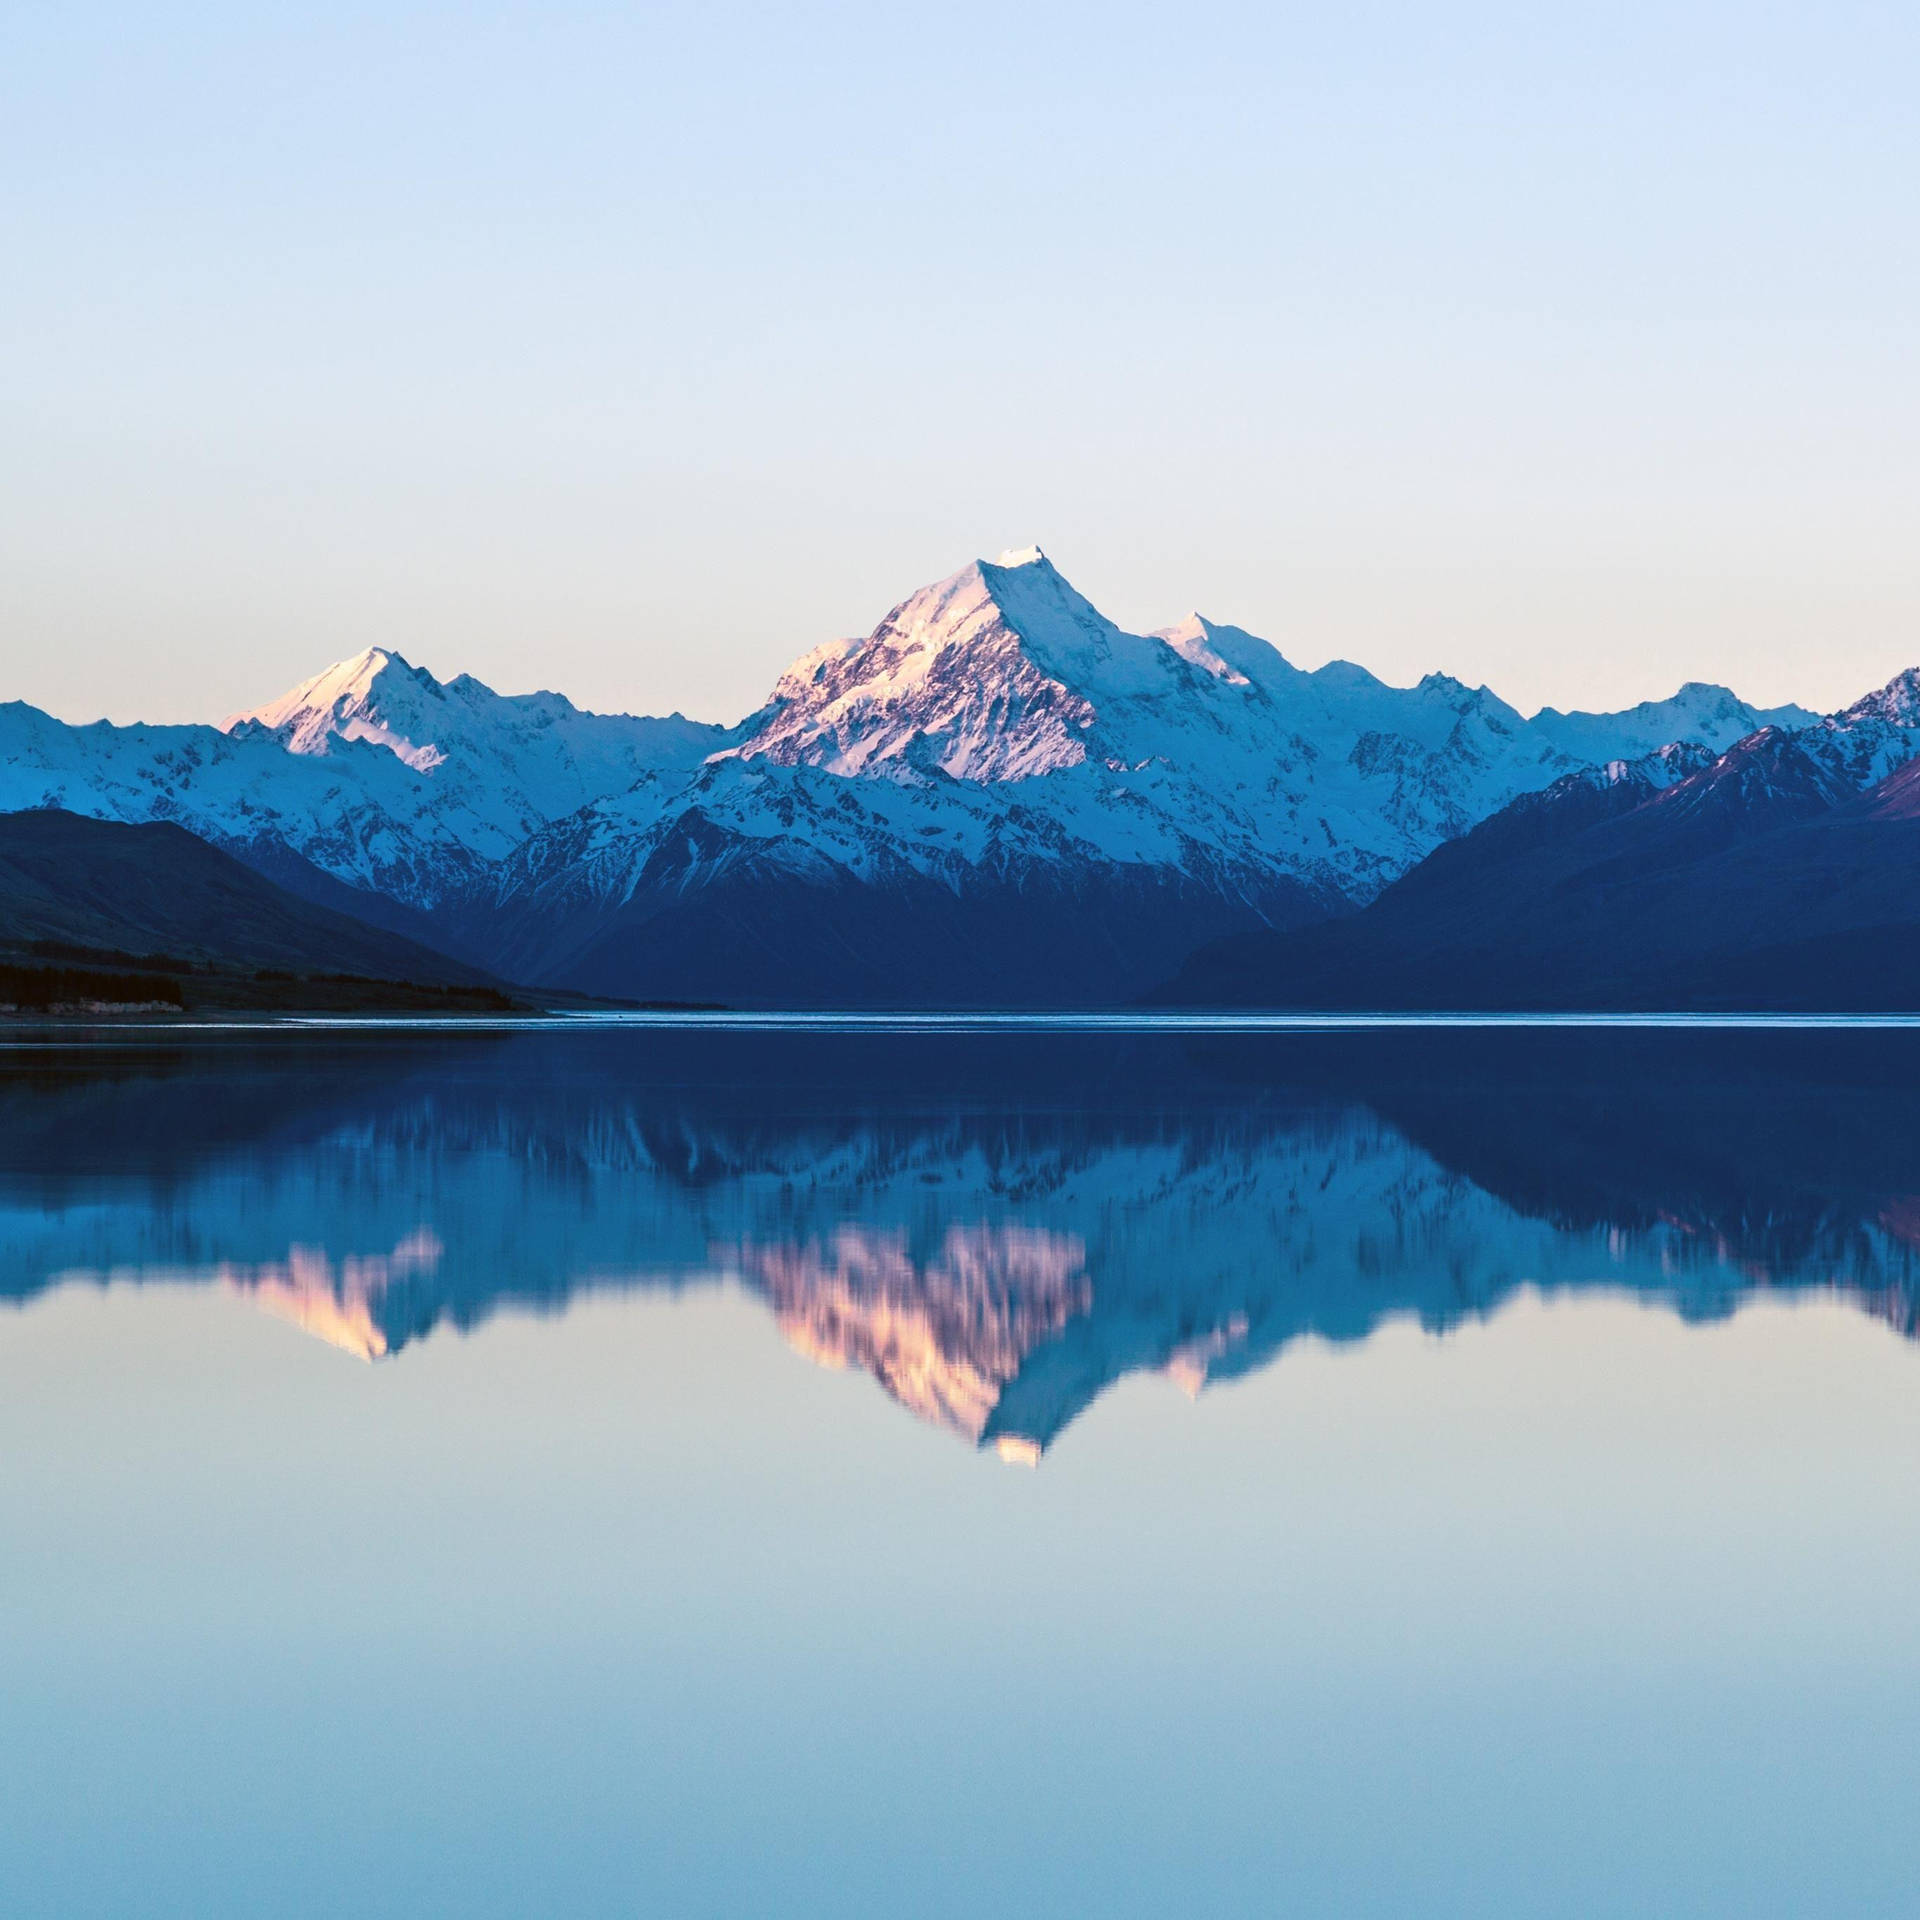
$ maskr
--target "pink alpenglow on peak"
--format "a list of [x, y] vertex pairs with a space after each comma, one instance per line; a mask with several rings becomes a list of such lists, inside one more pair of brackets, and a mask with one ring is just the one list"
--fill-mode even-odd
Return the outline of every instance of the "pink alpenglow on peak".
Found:
[[403, 658], [382, 648], [370, 647], [323, 670], [272, 702], [227, 716], [219, 725], [227, 733], [249, 722], [279, 737], [290, 752], [312, 755], [327, 753], [331, 739], [363, 740], [388, 749], [419, 772], [429, 772], [447, 757], [430, 738], [418, 737], [419, 700], [400, 700], [406, 718], [391, 713], [395, 681], [421, 682], [440, 692], [430, 676], [420, 675]]
[[979, 781], [1024, 779], [1076, 766], [1088, 758], [1082, 732], [1095, 719], [1095, 705], [1060, 674], [1047, 640], [1071, 644], [1082, 630], [1096, 633], [1108, 624], [1067, 585], [1036, 548], [999, 566], [980, 561], [902, 601], [865, 640], [833, 642], [812, 651], [782, 678], [764, 720], [745, 740], [716, 757], [764, 758], [784, 766], [806, 765], [845, 777], [930, 766], [951, 777]]
[[[904, 1233], [876, 1232], [848, 1223], [826, 1241], [742, 1245], [724, 1253], [768, 1299], [790, 1344], [821, 1366], [863, 1368], [916, 1416], [978, 1444], [986, 1439], [1003, 1391], [1035, 1351], [1093, 1308], [1085, 1245], [1078, 1237], [1029, 1226], [952, 1223], [932, 1256], [916, 1260]], [[1038, 1462], [1040, 1441], [1009, 1434], [1025, 1464]]]
[[819, 768], [834, 775], [920, 778], [932, 771], [974, 782], [1024, 780], [1079, 767], [1096, 754], [1088, 735], [1099, 721], [1118, 721], [1128, 708], [1179, 698], [1183, 668], [1178, 654], [1160, 639], [1122, 631], [1079, 594], [1036, 546], [976, 562], [901, 602], [865, 640], [832, 642], [807, 654], [779, 683], [772, 703], [745, 739], [725, 754]]

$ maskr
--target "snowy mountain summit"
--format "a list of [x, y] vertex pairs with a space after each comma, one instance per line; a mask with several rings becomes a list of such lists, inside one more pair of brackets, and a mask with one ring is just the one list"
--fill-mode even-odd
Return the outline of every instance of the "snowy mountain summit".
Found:
[[1363, 900], [1425, 853], [1512, 799], [1584, 764], [1636, 757], [1683, 736], [1715, 750], [1783, 714], [1762, 715], [1724, 689], [1695, 687], [1622, 716], [1548, 714], [1531, 723], [1491, 693], [1434, 673], [1410, 690], [1389, 687], [1350, 662], [1302, 672], [1262, 638], [1197, 614], [1149, 636], [1124, 632], [1074, 589], [1037, 546], [971, 565], [902, 602], [866, 639], [831, 642], [797, 662], [727, 756], [809, 767], [846, 778], [1045, 783], [1058, 819], [1116, 858], [1233, 867], [1244, 891], [1281, 876], [1329, 900]]
[[229, 734], [242, 727], [259, 727], [275, 737], [292, 753], [324, 754], [333, 738], [365, 740], [384, 747], [423, 774], [445, 763], [447, 756], [432, 740], [432, 717], [425, 711], [432, 696], [444, 697], [444, 689], [396, 655], [379, 648], [369, 648], [326, 669], [264, 706], [233, 714], [219, 724]]
[[0, 806], [54, 805], [119, 819], [170, 818], [333, 906], [351, 905], [518, 979], [636, 997], [851, 1004], [1118, 999], [1145, 989], [1204, 940], [1242, 929], [1293, 926], [1363, 904], [1443, 842], [1569, 775], [1661, 754], [1693, 764], [1770, 725], [1856, 790], [1906, 761], [1920, 737], [1920, 677], [1909, 676], [1828, 720], [1791, 708], [1760, 712], [1726, 689], [1694, 683], [1620, 714], [1520, 713], [1492, 693], [1438, 673], [1399, 688], [1346, 661], [1303, 671], [1256, 634], [1196, 614], [1150, 635], [1106, 619], [1036, 547], [973, 563], [897, 604], [865, 638], [832, 641], [797, 658], [759, 711], [733, 727], [583, 712], [557, 692], [501, 695], [466, 674], [443, 683], [387, 648], [367, 648], [218, 727], [68, 727], [23, 707], [0, 708]]
[[220, 730], [237, 739], [270, 738], [291, 755], [337, 755], [346, 742], [383, 748], [431, 783], [432, 804], [444, 820], [460, 822], [459, 838], [490, 857], [502, 855], [547, 824], [660, 768], [690, 769], [730, 739], [729, 730], [686, 720], [677, 714], [664, 719], [585, 713], [557, 692], [503, 696], [465, 673], [444, 684], [392, 651], [372, 647], [299, 684], [276, 701], [226, 717]]
[[1089, 757], [1088, 733], [1100, 717], [1100, 701], [1133, 683], [1151, 684], [1161, 648], [1121, 632], [1076, 593], [1036, 546], [969, 567], [915, 594], [892, 611], [868, 639], [831, 643], [806, 656], [781, 678], [765, 718], [733, 752], [848, 775], [877, 772], [896, 764], [938, 768], [953, 778], [989, 781], [1035, 777], [1079, 765]]

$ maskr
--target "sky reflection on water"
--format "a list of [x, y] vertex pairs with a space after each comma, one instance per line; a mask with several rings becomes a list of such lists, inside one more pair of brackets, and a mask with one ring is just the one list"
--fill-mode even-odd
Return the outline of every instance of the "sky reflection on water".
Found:
[[1920, 1230], [1920, 1043], [1897, 1036], [1484, 1036], [726, 1035], [645, 1033], [225, 1042], [15, 1058], [0, 1075], [0, 1358], [0, 1699], [0, 1855], [9, 1912], [1907, 1912], [1920, 1892], [1902, 1835], [1920, 1688], [1908, 1616], [1920, 1555], [1912, 1255]]

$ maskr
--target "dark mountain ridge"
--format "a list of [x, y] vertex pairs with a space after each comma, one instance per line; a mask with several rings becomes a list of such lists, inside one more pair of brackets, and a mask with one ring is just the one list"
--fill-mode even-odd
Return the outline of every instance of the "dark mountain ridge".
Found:
[[1542, 793], [1525, 797], [1430, 856], [1355, 916], [1291, 934], [1237, 936], [1203, 948], [1153, 998], [1157, 1003], [1346, 1009], [1901, 1010], [1920, 1008], [1920, 771], [1910, 762], [1859, 794], [1800, 734], [1765, 728], [1670, 786], [1627, 766], [1570, 775]]
[[128, 1000], [190, 1005], [355, 1000], [367, 996], [340, 990], [385, 985], [497, 997], [498, 982], [479, 969], [356, 918], [300, 898], [171, 822], [123, 824], [46, 808], [0, 815], [0, 961], [7, 965], [10, 985], [0, 996], [22, 1005]]

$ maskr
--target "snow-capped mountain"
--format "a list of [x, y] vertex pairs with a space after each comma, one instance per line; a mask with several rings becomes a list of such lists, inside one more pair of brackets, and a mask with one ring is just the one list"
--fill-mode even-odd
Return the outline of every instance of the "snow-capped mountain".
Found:
[[[1618, 717], [1558, 714], [1532, 723], [1492, 694], [1435, 673], [1411, 689], [1391, 688], [1347, 662], [1305, 673], [1256, 635], [1197, 616], [1150, 636], [1122, 632], [1033, 549], [973, 565], [901, 603], [865, 640], [835, 642], [802, 658], [735, 742], [684, 783], [655, 777], [532, 836], [503, 867], [489, 912], [512, 931], [498, 961], [512, 971], [600, 991], [733, 999], [832, 998], [835, 984], [864, 1000], [1113, 998], [1140, 991], [1206, 937], [1262, 925], [1284, 927], [1363, 903], [1443, 841], [1585, 764], [1647, 759], [1668, 723], [1691, 729], [1670, 767], [1688, 769], [1769, 720], [1725, 690], [1697, 685]], [[778, 920], [778, 951], [759, 931]]]
[[[895, 608], [868, 639], [817, 650], [782, 679], [769, 706], [730, 753], [844, 775], [925, 781], [940, 775], [988, 786], [1048, 777], [1046, 806], [1074, 810], [1090, 844], [1122, 859], [1167, 858], [1167, 844], [1192, 840], [1340, 896], [1365, 896], [1424, 851], [1514, 796], [1577, 764], [1491, 694], [1433, 674], [1412, 690], [1391, 688], [1344, 662], [1308, 674], [1291, 667], [1269, 643], [1197, 616], [1151, 637], [1122, 632], [1077, 593], [1037, 548], [972, 565]], [[1141, 847], [1143, 817], [1153, 818], [1151, 852]], [[1627, 736], [1601, 743], [1618, 753]]]
[[741, 1000], [1114, 998], [1143, 990], [1204, 940], [1243, 928], [1286, 927], [1362, 905], [1444, 842], [1567, 774], [1674, 750], [1674, 771], [1771, 725], [1856, 791], [1906, 761], [1920, 737], [1920, 680], [1909, 674], [1836, 717], [1754, 709], [1723, 688], [1695, 684], [1617, 715], [1518, 711], [1441, 673], [1399, 689], [1344, 661], [1304, 672], [1256, 635], [1197, 616], [1147, 635], [1106, 620], [1036, 548], [973, 564], [902, 601], [867, 637], [814, 648], [780, 677], [766, 706], [735, 727], [582, 712], [557, 693], [501, 696], [465, 674], [444, 683], [385, 649], [368, 649], [219, 727], [67, 727], [25, 707], [0, 708], [0, 807], [55, 805], [115, 819], [171, 818], [330, 904], [430, 916], [447, 945], [525, 980], [609, 993]]
[[665, 719], [583, 712], [557, 692], [502, 696], [465, 673], [444, 684], [390, 651], [374, 648], [335, 665], [266, 706], [233, 714], [219, 724], [230, 736], [263, 729], [293, 754], [326, 755], [339, 741], [365, 741], [387, 749], [420, 774], [437, 775], [440, 795], [479, 806], [486, 796], [494, 815], [519, 837], [546, 821], [662, 767], [691, 768], [729, 743], [736, 731], [671, 715]]
[[1813, 724], [1820, 717], [1796, 705], [1757, 710], [1721, 686], [1689, 681], [1667, 700], [1643, 702], [1617, 713], [1562, 712], [1547, 707], [1532, 717], [1532, 728], [1575, 757], [1587, 760], [1638, 759], [1674, 742], [1691, 742], [1717, 749], [1766, 726], [1792, 730]]
[[1808, 754], [1826, 764], [1849, 786], [1859, 792], [1875, 784], [1912, 758], [1920, 732], [1920, 669], [1909, 669], [1842, 711], [1796, 731], [1794, 737]]
[[1098, 704], [1154, 688], [1159, 648], [1111, 627], [1034, 549], [974, 565], [916, 594], [892, 611], [868, 639], [833, 642], [803, 657], [779, 680], [769, 707], [734, 753], [851, 776], [900, 768], [935, 769], [957, 779], [991, 782], [1034, 777], [1081, 765], [1113, 723]]
[[[1357, 914], [1295, 932], [1233, 935], [1197, 951], [1154, 996], [1170, 1004], [1429, 1009], [1912, 1011], [1920, 1001], [1912, 955], [1920, 917], [1920, 758], [1873, 699], [1852, 728], [1843, 716], [1795, 731], [1765, 726], [1716, 756], [1690, 746], [1564, 776], [1441, 847]], [[1855, 769], [1904, 754], [1895, 771], [1861, 791]]]
[[501, 697], [467, 675], [443, 684], [390, 651], [370, 649], [336, 665], [266, 706], [230, 716], [218, 726], [67, 726], [18, 702], [0, 708], [0, 810], [49, 805], [108, 819], [171, 819], [300, 889], [303, 864], [354, 889], [429, 912], [461, 897], [536, 830], [659, 769], [690, 770], [733, 737], [729, 730], [688, 721], [587, 714], [556, 693]]
[[1055, 1004], [1123, 998], [1160, 976], [1193, 941], [1241, 925], [1300, 925], [1339, 908], [1341, 900], [1223, 837], [1201, 841], [1159, 797], [1175, 784], [1161, 769], [1143, 769], [1127, 787], [1076, 772], [998, 783], [846, 777], [732, 756], [711, 763], [686, 783], [664, 775], [534, 835], [498, 872], [494, 893], [474, 904], [463, 937], [515, 976], [605, 994], [742, 1003]]
[[835, 643], [800, 662], [730, 754], [855, 776], [931, 782], [939, 774], [985, 786], [1047, 778], [1045, 806], [1086, 846], [1121, 860], [1179, 861], [1183, 846], [1211, 848], [1237, 869], [1282, 875], [1322, 895], [1362, 901], [1438, 843], [1579, 764], [1637, 757], [1680, 738], [1717, 750], [1771, 720], [1722, 689], [1697, 685], [1619, 716], [1553, 714], [1530, 722], [1487, 690], [1432, 673], [1411, 689], [1391, 688], [1350, 662], [1302, 672], [1263, 639], [1197, 615], [1148, 637], [1123, 633], [1078, 594], [1037, 548], [978, 563], [903, 602], [865, 641]]
[[431, 781], [382, 746], [345, 739], [326, 757], [291, 754], [265, 731], [222, 732], [213, 726], [66, 725], [18, 702], [0, 708], [0, 809], [56, 806], [90, 816], [134, 822], [169, 819], [259, 865], [301, 861], [351, 888], [411, 904], [430, 905], [472, 879], [512, 844], [510, 835], [442, 803]]
[[688, 772], [733, 739], [737, 731], [672, 715], [665, 719], [583, 712], [557, 692], [502, 696], [465, 673], [444, 684], [387, 649], [370, 649], [323, 672], [269, 705], [228, 716], [220, 728], [233, 739], [267, 736], [294, 755], [328, 756], [355, 742], [383, 748], [428, 783], [417, 791], [435, 815], [454, 824], [462, 843], [491, 861], [502, 858], [540, 828], [661, 770]]

